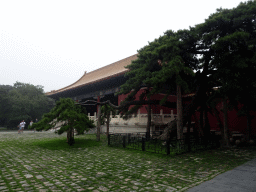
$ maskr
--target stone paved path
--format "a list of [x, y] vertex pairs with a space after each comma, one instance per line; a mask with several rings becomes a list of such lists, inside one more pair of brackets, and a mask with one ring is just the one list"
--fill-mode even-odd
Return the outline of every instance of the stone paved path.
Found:
[[[153, 163], [152, 161], [148, 160], [145, 162], [139, 154], [133, 159], [130, 154], [122, 150], [106, 147], [104, 151], [98, 147], [78, 148], [66, 151], [62, 150], [50, 150], [46, 148], [41, 148], [31, 145], [33, 140], [54, 138], [59, 137], [65, 138], [65, 136], [59, 136], [50, 132], [35, 132], [26, 132], [19, 134], [16, 132], [0, 132], [0, 192], [15, 191], [37, 191], [41, 192], [52, 191], [91, 191], [95, 192], [110, 191], [164, 191], [169, 192], [183, 189], [185, 183], [197, 181], [196, 177], [191, 178], [183, 181], [178, 178], [172, 179], [178, 183], [168, 183], [165, 178], [169, 178], [176, 175], [177, 171], [173, 170], [167, 170], [165, 165], [160, 162]], [[65, 141], [63, 144], [66, 145]]]
[[[167, 160], [163, 158], [159, 158], [151, 156], [143, 155], [105, 146], [91, 146], [80, 148], [75, 148], [68, 150], [51, 150], [43, 146], [53, 139], [62, 139], [61, 144], [66, 145], [65, 140], [65, 135], [61, 136], [55, 134], [51, 132], [37, 132], [35, 133], [27, 131], [22, 134], [15, 132], [0, 132], [0, 192], [15, 191], [37, 191], [41, 192], [52, 191], [91, 191], [95, 192], [110, 191], [128, 192], [133, 191], [163, 191], [167, 192], [178, 191], [185, 191], [192, 187], [201, 183], [220, 174], [222, 170], [220, 163], [217, 167], [209, 167], [201, 165], [208, 163], [202, 157], [191, 154], [174, 157]], [[255, 160], [248, 164], [252, 173], [256, 173]], [[249, 179], [247, 177], [249, 172], [245, 171], [244, 178]], [[38, 141], [46, 143], [40, 143], [40, 146], [33, 144]], [[238, 167], [236, 172], [240, 173], [243, 169]], [[205, 191], [206, 187], [202, 188], [203, 184], [198, 186]], [[190, 190], [197, 191], [195, 187]], [[50, 145], [56, 145], [55, 141]], [[81, 137], [83, 140], [87, 135]]]
[[255, 192], [256, 190], [256, 158], [242, 165], [235, 168], [235, 169], [231, 170], [219, 175], [214, 178], [188, 190], [188, 192]]

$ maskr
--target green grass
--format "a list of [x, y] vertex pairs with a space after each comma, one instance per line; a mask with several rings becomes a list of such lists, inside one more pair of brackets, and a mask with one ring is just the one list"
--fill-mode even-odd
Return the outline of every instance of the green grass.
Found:
[[[182, 191], [193, 186], [210, 179], [221, 173], [240, 165], [252, 158], [256, 157], [256, 152], [255, 147], [224, 150], [211, 150], [184, 154], [173, 156], [120, 148], [108, 147], [106, 137], [102, 135], [101, 142], [96, 142], [96, 135], [85, 135], [75, 136], [75, 145], [70, 147], [66, 142], [66, 135], [59, 135], [52, 133], [41, 132], [37, 133], [29, 132], [22, 134], [15, 133], [0, 133], [0, 192], [2, 187], [6, 187], [6, 190], [13, 191], [39, 191], [39, 189], [67, 191], [77, 191], [77, 189], [88, 191], [98, 190], [121, 191], [153, 191], [157, 189], [164, 191], [170, 187], [176, 188], [178, 191]], [[25, 178], [28, 174], [33, 176], [30, 178]], [[43, 178], [36, 178], [41, 175]]]

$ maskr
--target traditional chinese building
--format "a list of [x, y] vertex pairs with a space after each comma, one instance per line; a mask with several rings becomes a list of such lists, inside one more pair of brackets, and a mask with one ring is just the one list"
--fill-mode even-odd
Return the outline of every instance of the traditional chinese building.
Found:
[[[64, 88], [46, 93], [46, 95], [54, 99], [69, 97], [77, 101], [96, 100], [105, 101], [110, 100], [114, 105], [119, 105], [121, 101], [125, 99], [126, 95], [120, 95], [116, 96], [115, 93], [119, 91], [122, 84], [128, 79], [123, 75], [129, 70], [124, 67], [131, 64], [132, 60], [137, 59], [137, 55], [131, 56], [103, 67], [91, 72], [87, 73], [85, 72], [83, 76], [79, 80], [72, 84]], [[152, 105], [152, 113], [155, 114], [155, 118], [156, 119], [152, 121], [156, 121], [166, 123], [170, 120], [171, 116], [174, 118], [176, 111], [176, 96], [168, 96], [168, 101], [173, 103], [173, 108], [169, 108], [162, 106]], [[123, 121], [122, 119], [117, 116], [117, 118], [112, 120], [112, 124], [120, 126], [129, 126], [135, 125], [139, 127], [145, 127], [147, 118], [146, 117], [147, 111], [144, 105], [139, 111], [138, 119], [134, 118], [127, 121]], [[96, 118], [97, 107], [94, 105], [87, 105], [86, 108], [89, 116], [93, 116], [91, 118]], [[151, 99], [160, 100], [165, 96], [162, 94], [158, 95], [154, 96]], [[139, 94], [143, 91], [143, 87], [138, 94]], [[159, 116], [161, 113], [161, 117], [157, 117], [156, 116]]]
[[[116, 95], [114, 94], [120, 90], [120, 86], [125, 83], [127, 79], [124, 75], [129, 70], [124, 67], [132, 63], [132, 61], [138, 59], [136, 54], [88, 73], [85, 72], [83, 76], [76, 82], [64, 88], [46, 93], [46, 95], [54, 99], [57, 99], [61, 97], [69, 97], [77, 101], [95, 100], [102, 101], [110, 100], [115, 105], [119, 105], [121, 101], [125, 99], [126, 95]], [[175, 118], [177, 112], [176, 109], [176, 95], [170, 95], [167, 100], [168, 102], [174, 104], [168, 107], [156, 105], [151, 105], [152, 109], [151, 114], [152, 114], [153, 130], [156, 128], [155, 125], [161, 125], [166, 123]], [[126, 130], [128, 127], [138, 129], [140, 132], [145, 130], [147, 119], [147, 112], [145, 106], [142, 106], [138, 112], [138, 116], [125, 121], [117, 115], [116, 118], [112, 118], [111, 122], [112, 126], [121, 127]], [[238, 131], [245, 134], [246, 132], [247, 121], [245, 117], [237, 117], [237, 111], [233, 110], [228, 112], [228, 122], [230, 131]], [[85, 107], [91, 119], [96, 119], [97, 106], [93, 105], [89, 105]], [[216, 117], [208, 113], [211, 129], [218, 130], [219, 128]], [[253, 118], [252, 125], [252, 134], [256, 136], [256, 120]], [[152, 96], [151, 100], [161, 100], [164, 96], [164, 94], [159, 94]], [[220, 113], [222, 113], [222, 103], [219, 103], [217, 107]], [[143, 87], [136, 97], [138, 98], [139, 94], [143, 91]], [[221, 120], [223, 121], [223, 115], [220, 115]], [[194, 118], [195, 123], [198, 124], [196, 118]], [[252, 115], [256, 115], [254, 111]], [[188, 98], [185, 102], [189, 101]]]
[[[94, 100], [98, 100], [103, 101], [110, 100], [113, 104], [118, 105], [120, 96], [115, 96], [115, 93], [119, 91], [121, 85], [127, 80], [124, 76], [128, 69], [124, 67], [132, 63], [131, 61], [136, 59], [137, 55], [131, 56], [91, 72], [87, 73], [85, 72], [83, 76], [79, 80], [72, 84], [64, 88], [46, 93], [46, 95], [54, 99], [57, 99], [61, 97], [69, 97], [77, 101]], [[92, 116], [96, 111], [96, 106], [91, 106], [86, 109]]]

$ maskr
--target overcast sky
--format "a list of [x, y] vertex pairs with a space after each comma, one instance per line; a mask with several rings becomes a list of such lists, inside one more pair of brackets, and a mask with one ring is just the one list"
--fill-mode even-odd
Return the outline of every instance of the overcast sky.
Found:
[[115, 0], [11, 0], [0, 0], [0, 84], [9, 85], [13, 85], [16, 81], [44, 86], [45, 92], [62, 88], [68, 86], [76, 81], [83, 75], [85, 71], [89, 72], [130, 56], [136, 54], [138, 50], [163, 34], [167, 30], [171, 30], [188, 29], [189, 27], [203, 22], [210, 14], [215, 12], [217, 8], [232, 8], [238, 6], [241, 0], [181, 0], [177, 1], [171, 0]]

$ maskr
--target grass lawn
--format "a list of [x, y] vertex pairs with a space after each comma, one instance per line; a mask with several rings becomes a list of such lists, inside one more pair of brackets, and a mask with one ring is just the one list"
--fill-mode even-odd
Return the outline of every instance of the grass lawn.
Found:
[[75, 145], [71, 147], [66, 143], [66, 134], [60, 136], [51, 132], [37, 132], [35, 133], [31, 131], [20, 134], [16, 132], [8, 133], [0, 133], [0, 191], [95, 191], [171, 191], [175, 190], [180, 191], [185, 191], [189, 188], [199, 184], [214, 177], [219, 174], [224, 172], [244, 163], [249, 160], [256, 157], [256, 152], [255, 148], [244, 148], [228, 150], [212, 150], [185, 154], [174, 156], [159, 155], [151, 153], [125, 149], [108, 147], [106, 137], [102, 136], [102, 142], [96, 142], [96, 135], [91, 135], [75, 136]]

